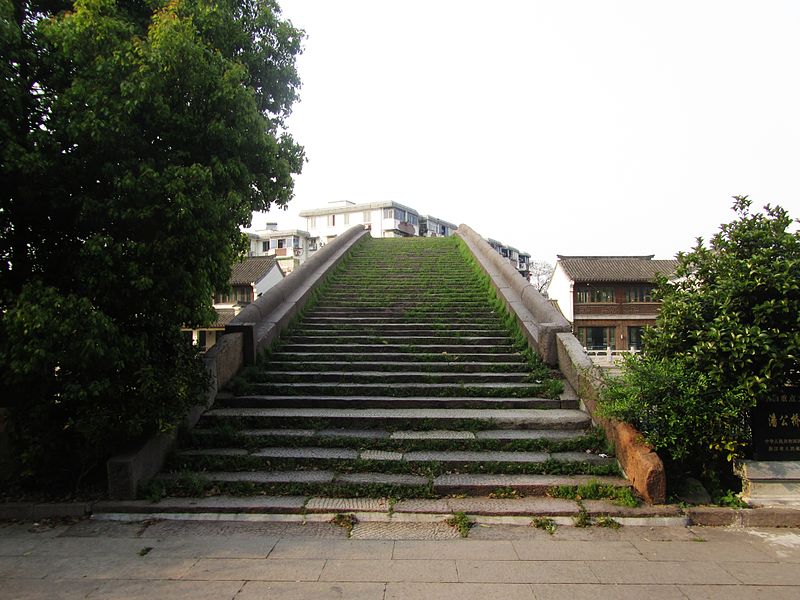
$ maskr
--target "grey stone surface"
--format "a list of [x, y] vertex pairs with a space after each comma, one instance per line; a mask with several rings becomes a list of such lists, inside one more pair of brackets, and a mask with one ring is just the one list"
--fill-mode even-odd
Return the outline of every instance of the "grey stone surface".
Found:
[[495, 584], [473, 583], [430, 583], [408, 582], [389, 582], [386, 587], [385, 600], [487, 600], [492, 599], [515, 600], [535, 600], [531, 586], [524, 584]]
[[435, 477], [434, 486], [483, 486], [506, 487], [571, 485], [576, 485], [593, 480], [616, 485], [626, 485], [627, 483], [624, 479], [615, 477], [587, 476], [526, 475], [484, 474], [446, 474]]
[[323, 497], [319, 498], [314, 497], [308, 500], [306, 504], [306, 511], [311, 512], [387, 512], [389, 509], [389, 503], [387, 499], [381, 498], [328, 498]]
[[289, 428], [285, 429], [245, 429], [240, 431], [241, 434], [248, 437], [274, 436], [297, 437], [311, 437], [315, 435], [317, 431], [310, 429], [292, 429]]
[[393, 558], [398, 560], [415, 559], [437, 559], [468, 560], [479, 555], [488, 561], [509, 560], [517, 560], [519, 557], [511, 541], [477, 541], [466, 539], [460, 539], [451, 541], [428, 541], [424, 540], [412, 541], [397, 541], [394, 545]]
[[177, 453], [180, 456], [244, 456], [248, 455], [248, 451], [243, 449], [229, 448], [205, 448], [199, 449], [183, 450]]
[[96, 503], [95, 508], [95, 514], [129, 512], [133, 513], [162, 512], [239, 512], [243, 513], [258, 512], [267, 513], [278, 512], [297, 513], [302, 509], [306, 501], [306, 497], [300, 496], [254, 496], [242, 497], [220, 496], [213, 496], [204, 498], [165, 498], [157, 502], [143, 501], [111, 501]]
[[360, 452], [359, 458], [363, 460], [388, 461], [402, 461], [404, 457], [403, 453], [377, 450], [365, 450]]
[[269, 555], [270, 558], [291, 559], [379, 559], [384, 560], [393, 558], [394, 542], [387, 540], [380, 540], [355, 542], [349, 539], [337, 540], [324, 540], [301, 538], [285, 538], [280, 540]]
[[485, 439], [489, 440], [496, 439], [500, 440], [531, 439], [536, 439], [540, 438], [545, 439], [559, 440], [570, 439], [583, 435], [584, 431], [564, 430], [510, 430], [490, 430], [478, 431], [474, 434], [476, 439]]
[[394, 505], [394, 513], [428, 513], [449, 514], [451, 511], [448, 499], [410, 499], [408, 500], [400, 500]]
[[240, 558], [235, 559], [227, 558], [203, 558], [195, 562], [184, 578], [198, 580], [235, 580], [242, 581], [246, 580], [263, 581], [317, 581], [325, 564], [325, 560], [271, 559], [267, 560]]
[[567, 462], [586, 462], [597, 465], [602, 464], [611, 464], [617, 461], [615, 457], [604, 457], [597, 454], [584, 452], [558, 452], [550, 454], [552, 459]]
[[459, 574], [456, 568], [455, 561], [439, 560], [328, 560], [320, 576], [320, 581], [346, 581], [385, 582], [419, 581], [428, 582], [458, 582]]
[[490, 561], [474, 560], [458, 560], [458, 568], [460, 580], [466, 582], [526, 583], [598, 583], [598, 577], [580, 561]]
[[515, 499], [469, 498], [447, 499], [448, 506], [452, 512], [463, 512], [473, 515], [500, 515], [513, 516], [517, 515], [532, 516], [543, 516], [572, 515], [577, 514], [579, 509], [577, 503], [571, 500], [558, 499], [545, 497], [531, 497]]
[[363, 522], [355, 525], [351, 535], [352, 539], [371, 540], [451, 540], [460, 539], [460, 534], [456, 529], [442, 522], [435, 523], [399, 523]]
[[358, 458], [358, 451], [349, 449], [331, 448], [312, 447], [292, 448], [270, 447], [253, 452], [253, 456], [261, 457], [284, 458], [307, 459], [331, 459], [352, 460]]
[[260, 483], [287, 482], [288, 483], [323, 483], [332, 481], [334, 474], [330, 471], [308, 471], [274, 472], [260, 471], [258, 472], [204, 472], [199, 475], [203, 478], [211, 481], [230, 482], [245, 481], [249, 482]]
[[271, 582], [248, 581], [236, 596], [236, 600], [380, 600], [384, 600], [384, 592], [385, 584], [381, 583], [341, 582]]
[[427, 484], [427, 478], [414, 475], [394, 474], [372, 473], [351, 473], [336, 476], [336, 481], [339, 482], [365, 484], [385, 484], [408, 485], [423, 485]]
[[513, 452], [491, 451], [484, 452], [462, 451], [416, 451], [405, 453], [405, 460], [409, 462], [509, 462], [539, 463], [544, 462], [551, 456], [547, 453], [539, 452]]
[[390, 439], [417, 440], [434, 440], [443, 439], [447, 440], [456, 439], [469, 440], [476, 439], [476, 434], [469, 431], [443, 430], [432, 430], [428, 431], [396, 431], [391, 433]]

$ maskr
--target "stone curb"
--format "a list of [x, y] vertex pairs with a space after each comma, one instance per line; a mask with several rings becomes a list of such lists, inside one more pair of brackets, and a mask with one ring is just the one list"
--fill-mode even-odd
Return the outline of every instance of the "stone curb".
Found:
[[[408, 500], [398, 502], [390, 513], [377, 499], [373, 508], [363, 499], [340, 499], [336, 507], [324, 501], [326, 510], [314, 509], [305, 514], [300, 509], [288, 508], [263, 511], [264, 507], [248, 507], [246, 501], [237, 506], [233, 503], [227, 511], [194, 512], [198, 515], [214, 515], [221, 520], [229, 519], [234, 520], [243, 515], [260, 515], [277, 518], [354, 512], [374, 515], [371, 520], [382, 515], [391, 520], [426, 521], [462, 510], [476, 520], [511, 517], [528, 518], [536, 516], [570, 517], [578, 513], [577, 504], [565, 500], [549, 506], [544, 502], [538, 511], [535, 503], [528, 505], [524, 500], [485, 500], [487, 507], [482, 510], [479, 505], [482, 499]], [[604, 501], [583, 501], [590, 516], [608, 515], [631, 526], [655, 526], [664, 519], [688, 521], [688, 525], [715, 527], [739, 527], [800, 528], [800, 507], [766, 507], [742, 509], [708, 506], [681, 508], [676, 505], [648, 505], [636, 508], [620, 507]], [[106, 514], [131, 520], [139, 520], [149, 517], [168, 518], [169, 512], [156, 512], [160, 504], [143, 501], [99, 502], [62, 502], [58, 503], [14, 502], [0, 504], [0, 520], [33, 521], [49, 518], [79, 518]], [[174, 514], [184, 519], [192, 518], [191, 510]], [[307, 497], [305, 503], [324, 500]], [[526, 504], [517, 511], [514, 507], [515, 503]]]

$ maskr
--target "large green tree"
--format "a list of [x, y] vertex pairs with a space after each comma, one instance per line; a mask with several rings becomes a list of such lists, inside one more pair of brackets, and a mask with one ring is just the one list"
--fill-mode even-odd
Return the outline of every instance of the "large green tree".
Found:
[[300, 86], [294, 62], [301, 49], [302, 32], [283, 19], [274, 0], [0, 0], [0, 253], [0, 360], [4, 402], [11, 408], [10, 425], [21, 474], [78, 477], [129, 440], [173, 426], [204, 385], [200, 361], [180, 338], [179, 325], [206, 323], [213, 315], [208, 299], [226, 285], [231, 265], [244, 246], [239, 227], [250, 223], [251, 211], [285, 206], [292, 196], [292, 174], [300, 172], [304, 153], [283, 128]]

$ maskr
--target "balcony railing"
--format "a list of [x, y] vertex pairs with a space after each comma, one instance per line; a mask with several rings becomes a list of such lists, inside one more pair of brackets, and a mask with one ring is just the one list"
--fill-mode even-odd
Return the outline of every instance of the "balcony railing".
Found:
[[615, 366], [620, 363], [625, 355], [632, 354], [636, 354], [641, 351], [632, 347], [628, 350], [612, 350], [609, 346], [605, 349], [592, 349], [594, 350], [585, 349], [594, 364], [600, 366]]

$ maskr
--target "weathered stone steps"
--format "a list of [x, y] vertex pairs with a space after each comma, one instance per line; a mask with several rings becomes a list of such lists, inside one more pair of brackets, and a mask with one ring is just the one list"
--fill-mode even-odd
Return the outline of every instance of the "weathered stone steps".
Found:
[[[427, 393], [431, 396], [440, 397], [464, 396], [469, 397], [540, 397], [546, 389], [546, 385], [534, 383], [506, 383], [502, 382], [458, 384], [446, 383], [421, 383], [413, 382], [391, 388], [393, 397], [421, 396]], [[313, 383], [309, 382], [295, 383], [268, 383], [252, 382], [248, 384], [248, 392], [269, 395], [292, 395], [315, 394], [374, 396], [384, 396], [387, 391], [387, 383], [359, 383], [345, 382], [339, 383], [331, 382]]]
[[308, 373], [337, 372], [351, 372], [368, 371], [372, 373], [402, 372], [406, 375], [410, 373], [427, 375], [432, 372], [441, 375], [451, 373], [523, 373], [527, 376], [527, 364], [522, 360], [515, 362], [447, 362], [443, 361], [431, 362], [394, 361], [352, 362], [325, 360], [309, 361], [290, 360], [282, 360], [282, 355], [277, 354], [272, 357], [269, 366], [273, 371], [302, 372]]
[[469, 429], [528, 429], [586, 430], [591, 424], [589, 416], [581, 411], [568, 409], [462, 409], [455, 411], [447, 408], [405, 409], [354, 409], [292, 408], [212, 408], [203, 415], [201, 422], [207, 425], [214, 421], [233, 420], [248, 423], [271, 423], [257, 426], [270, 428], [280, 426], [293, 428], [312, 419], [321, 428], [354, 427], [361, 429], [384, 428], [393, 422], [400, 424], [399, 429], [462, 429], [463, 423], [474, 425]]
[[510, 382], [523, 383], [530, 382], [530, 374], [524, 371], [512, 372], [453, 372], [397, 371], [391, 371], [385, 372], [381, 370], [359, 371], [285, 371], [262, 371], [253, 376], [251, 382], [266, 383], [304, 382], [311, 378], [314, 382], [359, 383], [377, 383], [386, 384], [415, 382], [416, 383], [475, 383]]
[[390, 396], [318, 395], [293, 395], [289, 396], [246, 394], [220, 398], [216, 405], [220, 407], [253, 408], [279, 407], [306, 408], [438, 408], [455, 409], [468, 408], [481, 409], [485, 408], [500, 409], [525, 408], [551, 409], [564, 408], [577, 409], [577, 402], [573, 400], [552, 399], [537, 397], [513, 398], [461, 397], [424, 396], [418, 397]]
[[302, 351], [288, 350], [284, 349], [274, 355], [276, 360], [293, 361], [312, 361], [335, 357], [337, 361], [345, 361], [357, 363], [366, 362], [375, 362], [378, 358], [383, 359], [388, 363], [393, 362], [413, 362], [424, 361], [428, 363], [466, 363], [473, 362], [496, 363], [504, 363], [522, 359], [522, 355], [517, 352], [484, 352], [480, 353], [474, 352], [445, 353], [439, 352], [423, 352], [419, 353], [401, 352], [375, 352], [368, 350], [359, 352], [355, 351], [338, 351], [334, 354], [328, 351], [314, 352], [310, 350]]
[[[344, 344], [326, 343], [306, 344], [289, 342], [281, 347], [281, 352], [290, 353], [314, 352], [335, 355], [345, 354], [388, 353], [439, 354], [451, 353], [460, 354], [466, 348], [472, 351], [464, 355], [476, 356], [475, 347], [463, 344], [418, 344], [414, 345], [408, 344]], [[516, 347], [511, 343], [503, 345], [488, 345], [480, 347], [481, 354], [502, 354], [506, 355], [514, 353]]]
[[[373, 345], [377, 343], [387, 345], [416, 345], [420, 346], [431, 345], [440, 345], [445, 340], [447, 345], [456, 346], [466, 345], [471, 346], [500, 346], [508, 344], [508, 337], [474, 336], [457, 336], [452, 334], [448, 336], [433, 336], [429, 335], [419, 336], [406, 335], [408, 336], [388, 335], [379, 336], [373, 335], [353, 335], [341, 334], [336, 337], [337, 345], [351, 345], [356, 344]], [[287, 339], [287, 344], [331, 344], [331, 336], [307, 335], [294, 334]]]

